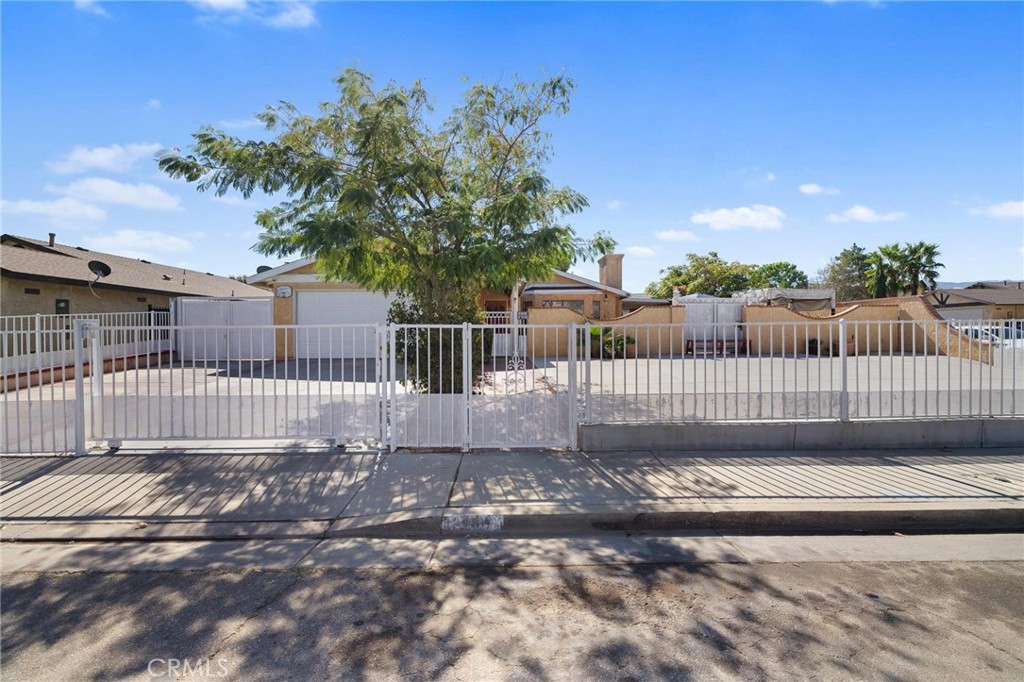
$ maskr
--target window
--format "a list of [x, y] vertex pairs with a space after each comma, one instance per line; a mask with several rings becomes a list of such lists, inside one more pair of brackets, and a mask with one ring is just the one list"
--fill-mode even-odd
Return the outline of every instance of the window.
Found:
[[145, 297], [137, 297], [137, 302], [141, 303], [145, 303], [147, 302], [147, 298]]
[[601, 319], [601, 308], [600, 301], [592, 301], [592, 319]]
[[584, 309], [583, 305], [583, 301], [563, 300], [545, 300], [541, 305], [545, 308], [567, 308], [579, 313], [582, 314]]
[[56, 314], [70, 314], [70, 301], [67, 299], [56, 299]]
[[23, 292], [27, 295], [40, 295], [41, 291], [37, 288], [25, 288]]

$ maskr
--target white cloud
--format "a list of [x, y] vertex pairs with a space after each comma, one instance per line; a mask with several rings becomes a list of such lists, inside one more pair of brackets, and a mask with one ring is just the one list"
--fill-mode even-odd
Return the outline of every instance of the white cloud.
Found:
[[615, 211], [621, 209], [626, 204], [619, 200], [612, 200], [606, 203], [607, 208], [611, 211]]
[[219, 126], [224, 129], [229, 130], [245, 129], [262, 126], [263, 124], [260, 120], [253, 118], [247, 119], [233, 119], [223, 120], [219, 122]]
[[304, 28], [316, 24], [316, 17], [310, 4], [297, 1], [283, 3], [284, 9], [277, 13], [269, 16], [263, 19], [263, 23], [274, 28]]
[[775, 173], [771, 172], [766, 172], [765, 177], [766, 181], [771, 182], [775, 181], [777, 179], [777, 175]]
[[161, 109], [162, 103], [159, 99], [151, 98], [147, 102], [146, 108], [150, 110], [156, 110]]
[[0, 208], [3, 212], [12, 214], [37, 215], [47, 217], [52, 224], [82, 223], [80, 222], [96, 223], [105, 219], [106, 213], [102, 208], [71, 198], [66, 197], [50, 201], [19, 200], [15, 201], [0, 201]]
[[101, 16], [108, 16], [107, 12], [102, 8], [96, 0], [74, 0], [74, 5], [75, 9]]
[[665, 230], [663, 231], [656, 231], [654, 234], [657, 239], [667, 241], [699, 241], [699, 237], [694, 232], [686, 230]]
[[208, 11], [219, 12], [240, 12], [248, 9], [248, 4], [247, 0], [190, 0], [191, 4]]
[[629, 255], [640, 257], [650, 257], [656, 255], [657, 252], [651, 248], [643, 246], [630, 246], [624, 248], [624, 252]]
[[780, 228], [785, 215], [779, 208], [772, 206], [757, 204], [751, 207], [740, 207], [733, 209], [727, 209], [707, 210], [693, 214], [690, 221], [696, 224], [705, 224], [714, 230], [729, 230], [743, 228], [749, 228], [757, 230], [776, 229]]
[[802, 193], [808, 195], [815, 195], [819, 194], [836, 195], [840, 193], [840, 189], [833, 187], [824, 187], [820, 185], [812, 183], [805, 184], [801, 184], [797, 189]]
[[56, 161], [51, 161], [46, 163], [47, 168], [56, 173], [64, 174], [77, 173], [92, 169], [114, 172], [127, 172], [140, 160], [146, 157], [150, 157], [158, 151], [163, 146], [157, 143], [142, 142], [123, 145], [115, 144], [105, 147], [88, 148], [83, 146], [77, 146], [62, 158]]
[[100, 251], [131, 258], [141, 258], [149, 260], [159, 260], [161, 255], [170, 254], [186, 253], [192, 250], [192, 244], [183, 238], [154, 231], [144, 231], [126, 229], [103, 235], [88, 236], [83, 238], [84, 245], [93, 250]]
[[75, 181], [63, 187], [48, 185], [46, 191], [81, 201], [88, 201], [103, 204], [113, 204], [130, 206], [143, 209], [162, 210], [180, 210], [180, 199], [153, 185], [145, 183], [133, 184], [120, 182], [106, 178], [90, 177]]
[[200, 21], [217, 21], [225, 23], [236, 23], [243, 20], [252, 21], [273, 28], [304, 28], [316, 24], [316, 16], [312, 6], [312, 0], [285, 0], [278, 2], [248, 2], [244, 0], [191, 0], [191, 4], [200, 10]]
[[861, 205], [856, 205], [844, 211], [842, 214], [829, 214], [826, 219], [829, 223], [844, 223], [851, 222], [874, 223], [898, 221], [908, 216], [906, 212], [892, 212], [882, 214], [868, 207]]
[[984, 215], [992, 218], [1001, 219], [1019, 219], [1024, 218], [1024, 201], [1009, 201], [998, 204], [994, 204], [978, 209], [973, 209], [969, 212], [976, 215]]

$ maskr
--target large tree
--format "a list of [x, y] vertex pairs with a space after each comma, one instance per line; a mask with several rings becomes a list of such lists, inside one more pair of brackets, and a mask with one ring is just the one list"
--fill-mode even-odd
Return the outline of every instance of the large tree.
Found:
[[936, 279], [939, 275], [938, 269], [945, 266], [936, 260], [940, 254], [937, 245], [921, 241], [914, 243], [908, 243], [904, 250], [904, 263], [907, 276], [906, 289], [907, 293], [914, 295], [936, 289]]
[[867, 252], [855, 243], [853, 245], [842, 250], [837, 256], [833, 257], [825, 267], [818, 272], [815, 284], [823, 288], [829, 288], [835, 291], [837, 301], [846, 301], [863, 299], [871, 296], [868, 287], [868, 276], [869, 268]]
[[808, 276], [792, 263], [784, 261], [765, 264], [760, 266], [754, 267], [750, 275], [750, 286], [754, 288], [807, 288], [809, 284]]
[[728, 296], [734, 292], [748, 289], [754, 266], [735, 262], [726, 262], [713, 250], [706, 255], [688, 253], [686, 264], [672, 266], [660, 271], [661, 279], [648, 285], [646, 291], [648, 295], [660, 298], [671, 298], [675, 290], [679, 290], [684, 294], [700, 293], [717, 296]]
[[272, 106], [259, 115], [273, 139], [240, 139], [208, 126], [198, 130], [191, 153], [168, 153], [159, 160], [162, 171], [220, 195], [234, 189], [248, 199], [255, 191], [283, 195], [281, 203], [256, 215], [263, 231], [255, 248], [265, 255], [314, 257], [322, 277], [354, 281], [372, 290], [405, 294], [403, 321], [442, 323], [472, 321], [478, 314], [476, 299], [481, 288], [508, 289], [521, 279], [546, 278], [553, 267], [563, 268], [580, 258], [593, 256], [593, 245], [579, 239], [563, 218], [586, 207], [586, 198], [569, 187], [554, 187], [543, 171], [551, 144], [541, 125], [550, 117], [567, 112], [574, 83], [562, 74], [537, 82], [469, 86], [463, 101], [441, 124], [435, 124], [427, 93], [418, 82], [407, 88], [391, 83], [378, 89], [368, 75], [349, 68], [336, 79], [338, 98], [322, 103], [317, 115], [305, 114], [289, 103]]

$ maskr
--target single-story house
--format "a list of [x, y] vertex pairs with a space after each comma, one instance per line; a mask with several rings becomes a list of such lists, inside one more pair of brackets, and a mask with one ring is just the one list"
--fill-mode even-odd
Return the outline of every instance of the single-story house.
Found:
[[978, 281], [964, 288], [968, 289], [1019, 289], [1024, 290], [1024, 280], [987, 280], [985, 281]]
[[1024, 288], [1017, 286], [977, 286], [991, 284], [987, 282], [980, 282], [972, 287], [960, 289], [938, 289], [927, 294], [927, 300], [943, 319], [986, 320], [1013, 319], [1024, 319]]
[[[323, 281], [316, 272], [315, 259], [307, 258], [264, 270], [247, 278], [249, 283], [272, 291], [274, 296], [274, 323], [283, 325], [382, 324], [386, 322], [387, 313], [394, 296], [371, 292], [354, 283], [337, 281]], [[599, 260], [599, 282], [555, 269], [548, 281], [524, 283], [520, 292], [520, 307], [527, 311], [531, 308], [563, 308], [570, 309], [590, 319], [607, 320], [623, 315], [623, 303], [630, 295], [622, 286], [622, 254], [609, 254]], [[489, 291], [480, 292], [479, 300], [481, 308], [490, 313], [511, 311], [513, 292]]]
[[[270, 296], [268, 291], [226, 277], [90, 250], [83, 247], [57, 243], [55, 234], [51, 233], [47, 241], [6, 234], [0, 235], [0, 315], [65, 314], [114, 312], [143, 312], [169, 309], [171, 298], [183, 296], [214, 297], [237, 297]], [[105, 271], [96, 261], [109, 268], [109, 274], [99, 277], [94, 270]]]

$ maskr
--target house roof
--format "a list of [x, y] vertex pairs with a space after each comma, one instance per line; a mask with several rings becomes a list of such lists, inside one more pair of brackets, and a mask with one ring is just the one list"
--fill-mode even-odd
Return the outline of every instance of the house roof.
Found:
[[256, 283], [270, 280], [279, 275], [307, 266], [316, 262], [314, 258], [304, 258], [295, 261], [287, 262], [281, 265], [247, 277], [248, 283]]
[[[272, 280], [276, 277], [307, 266], [316, 262], [314, 258], [305, 258], [286, 263], [257, 274], [247, 277], [247, 281], [253, 284]], [[580, 284], [587, 288], [603, 291], [623, 297], [629, 296], [628, 292], [581, 276], [554, 269], [551, 274]], [[527, 289], [540, 286], [559, 286], [543, 283], [528, 283]]]
[[1024, 280], [988, 280], [984, 281], [978, 281], [965, 288], [973, 290], [980, 289], [1024, 289]]
[[[233, 297], [250, 296], [270, 296], [269, 292], [226, 277], [100, 252], [63, 244], [49, 246], [48, 242], [19, 236], [5, 234], [0, 236], [0, 271], [5, 277], [64, 282], [79, 285], [93, 284], [96, 288], [115, 288], [177, 296]], [[111, 275], [98, 279], [88, 267], [88, 262], [100, 260], [111, 268]]]
[[938, 295], [950, 295], [988, 305], [1024, 305], [1024, 289], [1009, 288], [979, 289], [972, 288], [968, 289], [941, 289], [930, 292], [930, 296], [938, 302]]
[[622, 297], [627, 297], [630, 295], [627, 291], [596, 281], [577, 275], [557, 270], [553, 270], [553, 274], [579, 283], [591, 288], [602, 290]]

